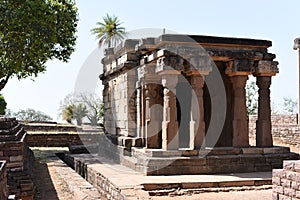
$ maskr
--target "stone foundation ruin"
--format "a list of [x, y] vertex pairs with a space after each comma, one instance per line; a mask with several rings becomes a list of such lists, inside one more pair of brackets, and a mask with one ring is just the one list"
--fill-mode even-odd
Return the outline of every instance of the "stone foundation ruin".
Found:
[[[241, 172], [270, 171], [274, 168], [281, 168], [283, 160], [298, 159], [298, 154], [290, 153], [289, 148], [279, 147], [273, 147], [271, 128], [270, 93], [271, 78], [278, 73], [278, 62], [274, 61], [275, 55], [268, 52], [268, 48], [272, 45], [271, 41], [250, 39], [201, 36], [172, 35], [168, 34], [153, 38], [147, 38], [139, 40], [126, 40], [116, 48], [107, 49], [103, 61], [104, 71], [101, 77], [104, 86], [103, 97], [105, 109], [105, 128], [108, 140], [102, 140], [100, 155], [105, 155], [118, 160], [123, 164], [128, 166], [147, 175], [196, 174], [207, 174]], [[259, 89], [258, 110], [258, 117], [256, 123], [256, 146], [250, 146], [248, 120], [246, 112], [246, 105], [245, 86], [249, 75], [254, 75]]]
[[[17, 199], [21, 199], [28, 200], [33, 199], [34, 193], [34, 188], [33, 183], [31, 178], [33, 161], [33, 155], [31, 151], [26, 144], [26, 133], [22, 125], [14, 118], [8, 118], [0, 117], [0, 177], [1, 175], [0, 184], [1, 188], [0, 193], [0, 199], [7, 199], [8, 195], [13, 195]], [[2, 186], [5, 185], [5, 187]]]

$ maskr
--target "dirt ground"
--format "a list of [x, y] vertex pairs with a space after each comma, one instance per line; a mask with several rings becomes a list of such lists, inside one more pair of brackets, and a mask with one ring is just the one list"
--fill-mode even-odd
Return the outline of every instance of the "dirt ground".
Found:
[[156, 200], [184, 200], [271, 200], [272, 198], [272, 191], [273, 190], [270, 189], [266, 190], [261, 190], [241, 191], [220, 192], [209, 192], [205, 193], [195, 194], [188, 196], [188, 195], [172, 197], [154, 197], [151, 199]]
[[72, 200], [72, 195], [67, 189], [67, 187], [61, 179], [58, 174], [49, 163], [49, 157], [54, 156], [55, 152], [60, 152], [67, 151], [69, 148], [33, 148], [34, 153], [35, 157], [34, 170], [34, 175], [33, 179], [35, 187], [35, 200]]

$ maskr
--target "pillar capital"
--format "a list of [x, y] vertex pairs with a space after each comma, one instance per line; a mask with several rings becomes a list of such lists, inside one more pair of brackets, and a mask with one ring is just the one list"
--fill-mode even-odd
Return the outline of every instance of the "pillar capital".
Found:
[[189, 76], [195, 75], [198, 74], [204, 75], [208, 75], [212, 70], [213, 61], [209, 55], [204, 55], [200, 56], [198, 55], [196, 56], [191, 56], [187, 59], [188, 63], [186, 67], [186, 69], [185, 73]]
[[237, 59], [230, 61], [227, 63], [227, 67], [225, 73], [229, 76], [247, 76], [251, 74], [254, 70], [254, 62], [253, 60], [243, 59]]
[[158, 73], [164, 73], [166, 70], [167, 72], [168, 73], [172, 73], [167, 71], [176, 71], [180, 72], [179, 73], [184, 70], [184, 59], [179, 56], [175, 55], [171, 55], [173, 56], [166, 56], [158, 58], [156, 63], [156, 67], [155, 71]]
[[278, 65], [279, 63], [276, 61], [261, 60], [260, 62], [259, 60], [257, 67], [255, 69], [254, 76], [274, 76], [279, 72]]

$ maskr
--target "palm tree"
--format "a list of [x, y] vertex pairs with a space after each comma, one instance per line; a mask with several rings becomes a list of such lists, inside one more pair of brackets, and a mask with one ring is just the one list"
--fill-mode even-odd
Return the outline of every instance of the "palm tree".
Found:
[[77, 123], [77, 125], [81, 126], [82, 125], [82, 121], [83, 117], [85, 117], [86, 116], [88, 112], [86, 107], [83, 103], [79, 103], [81, 104], [75, 105], [73, 107], [73, 116]]
[[121, 41], [126, 37], [126, 33], [125, 28], [120, 26], [122, 24], [116, 16], [110, 16], [107, 13], [105, 17], [103, 17], [103, 22], [97, 22], [98, 27], [92, 29], [91, 32], [96, 35], [96, 38], [99, 39], [99, 47], [103, 45], [107, 46], [109, 48], [113, 47]]
[[86, 116], [88, 112], [86, 106], [82, 103], [78, 103], [80, 104], [73, 104], [69, 105], [63, 110], [62, 114], [62, 118], [68, 122], [69, 123], [71, 123], [73, 119], [75, 119], [77, 124], [77, 125], [81, 126], [82, 124], [82, 119]]

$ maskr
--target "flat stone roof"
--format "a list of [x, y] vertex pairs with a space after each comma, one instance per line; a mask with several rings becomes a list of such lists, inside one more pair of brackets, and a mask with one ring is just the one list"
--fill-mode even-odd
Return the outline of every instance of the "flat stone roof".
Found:
[[201, 44], [205, 43], [210, 44], [215, 44], [222, 45], [220, 44], [229, 45], [239, 45], [254, 46], [266, 48], [272, 46], [272, 42], [268, 40], [252, 39], [248, 38], [244, 38], [224, 37], [213, 36], [197, 35], [190, 35], [170, 34], [160, 35], [156, 40], [156, 43], [163, 42], [163, 41], [176, 42], [196, 42]]

